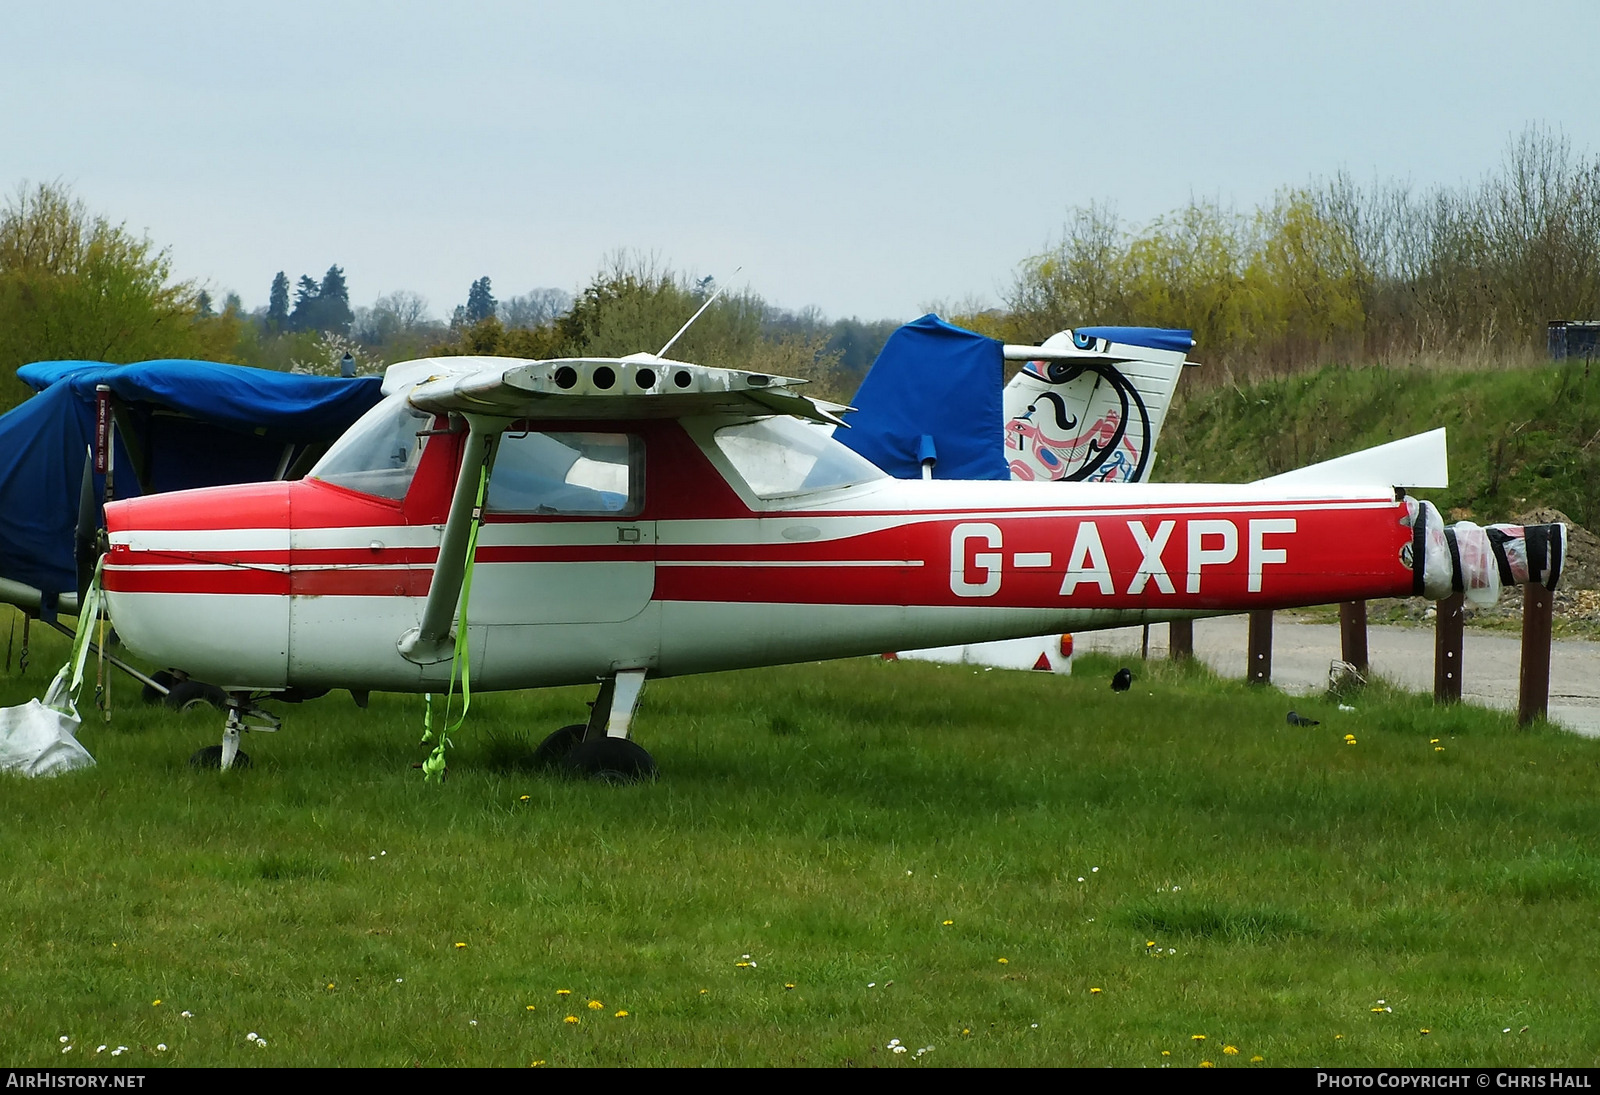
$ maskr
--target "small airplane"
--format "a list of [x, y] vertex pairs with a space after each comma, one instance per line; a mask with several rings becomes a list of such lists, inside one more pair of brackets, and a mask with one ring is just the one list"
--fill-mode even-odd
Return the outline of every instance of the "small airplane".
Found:
[[[539, 756], [577, 773], [624, 779], [652, 777], [655, 761], [628, 735], [646, 679], [1383, 596], [1430, 596], [1560, 578], [1565, 526], [1444, 526], [1434, 506], [1374, 480], [1358, 455], [1249, 485], [894, 479], [831, 436], [848, 408], [803, 395], [797, 379], [675, 361], [661, 354], [537, 361], [479, 357], [417, 360], [388, 368], [381, 401], [342, 436], [304, 479], [160, 494], [108, 504], [103, 586], [116, 632], [136, 654], [222, 686], [230, 695], [222, 744], [206, 751], [223, 769], [236, 764], [241, 731], [277, 727], [258, 700], [329, 690], [446, 693], [462, 660], [477, 691], [600, 682], [588, 720], [551, 733]], [[1054, 346], [1005, 346], [1007, 359], [1084, 367], [1118, 360], [1107, 338]], [[1383, 464], [1443, 461], [1441, 435], [1374, 449]]]

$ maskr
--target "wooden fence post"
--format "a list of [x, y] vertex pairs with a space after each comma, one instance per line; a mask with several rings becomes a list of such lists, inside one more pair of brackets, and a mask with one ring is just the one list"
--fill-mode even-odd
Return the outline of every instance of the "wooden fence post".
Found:
[[1522, 725], [1547, 717], [1548, 705], [1553, 607], [1553, 594], [1540, 584], [1530, 583], [1524, 587], [1524, 605], [1519, 684], [1518, 723]]
[[1170, 621], [1169, 626], [1169, 658], [1173, 660], [1185, 660], [1193, 657], [1193, 621], [1188, 619]]
[[1461, 669], [1464, 629], [1464, 593], [1456, 593], [1436, 604], [1436, 628], [1434, 694], [1436, 703], [1453, 703], [1461, 700]]
[[1271, 679], [1272, 636], [1273, 610], [1257, 610], [1249, 613], [1247, 681], [1252, 684], [1268, 684]]
[[1344, 602], [1340, 604], [1341, 650], [1341, 660], [1355, 667], [1364, 677], [1369, 671], [1367, 632], [1367, 606], [1364, 600]]

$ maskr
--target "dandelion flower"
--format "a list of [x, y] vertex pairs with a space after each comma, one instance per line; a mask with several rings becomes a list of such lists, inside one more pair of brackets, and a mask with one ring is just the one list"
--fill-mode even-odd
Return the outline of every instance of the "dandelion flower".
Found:
[[468, 945], [464, 942], [456, 942], [453, 946], [457, 949], [463, 949]]
[[563, 1020], [567, 1024], [571, 1024], [575, 1025], [579, 1023], [578, 1017], [574, 1015], [569, 1015]]
[[597, 999], [591, 999], [587, 1005], [590, 1010], [599, 1010], [603, 1008], [603, 1003]]
[[1260, 1055], [1256, 1055], [1251, 1058], [1251, 1063], [1260, 1063], [1264, 1061], [1264, 1057]]
[[795, 983], [789, 982], [791, 983], [785, 983], [784, 988], [787, 990], [792, 990], [796, 987]]
[[1223, 1054], [1231, 1056], [1238, 1055], [1239, 1051], [1237, 1047], [1232, 1045], [1225, 1045], [1223, 1049]]
[[1211, 1068], [1215, 1067], [1213, 1063], [1208, 1060], [1203, 1060], [1198, 1067], [1203, 1068]]
[[1441, 752], [1445, 751], [1443, 746], [1436, 746], [1434, 749], [1435, 752]]
[[1004, 957], [1001, 957], [997, 960], [999, 964], [1008, 964], [1008, 959]]
[[1196, 1034], [1191, 1036], [1192, 1041], [1200, 1042], [1205, 1041], [1207, 1036], [1203, 1034]]
[[524, 802], [530, 801], [530, 795], [523, 795], [519, 797], [519, 801]]
[[704, 988], [698, 991], [700, 995], [704, 995], [708, 994], [709, 990]]
[[1091, 994], [1100, 994], [1102, 991], [1102, 989], [1098, 987], [1093, 987], [1089, 990]]
[[953, 926], [953, 920], [947, 919], [941, 922], [943, 926]]
[[571, 989], [562, 989], [556, 990], [556, 995], [561, 996], [566, 996], [571, 995]]
[[963, 1028], [961, 1032], [962, 1036], [966, 1036], [971, 1034], [970, 1028]]
[[618, 1010], [613, 1017], [620, 1018], [628, 1017], [629, 1012], [625, 1010]]
[[1172, 1052], [1165, 1050], [1160, 1054], [1164, 1057], [1170, 1057]]
[[1345, 743], [1352, 746], [1358, 744], [1355, 738], [1352, 737], [1347, 739]]
[[1146, 943], [1147, 948], [1157, 947], [1156, 941], [1151, 940]]
[[158, 1006], [162, 1004], [162, 1000], [158, 998], [152, 1001], [152, 1006]]
[[542, 1066], [547, 1062], [543, 1059], [539, 1059], [531, 1062], [529, 1067], [538, 1067]]
[[329, 982], [326, 987], [329, 991], [335, 989], [335, 983]]
[[1431, 1028], [1421, 1028], [1419, 1033], [1423, 1035], [1427, 1035], [1431, 1034]]
[[532, 1011], [536, 1010], [536, 1005], [530, 1004], [527, 1005], [525, 1010]]

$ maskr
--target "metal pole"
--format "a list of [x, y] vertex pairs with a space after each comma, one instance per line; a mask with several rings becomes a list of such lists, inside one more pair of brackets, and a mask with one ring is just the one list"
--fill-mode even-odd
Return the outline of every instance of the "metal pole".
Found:
[[1149, 652], [1149, 644], [1150, 626], [1147, 622], [1142, 628], [1141, 651], [1141, 659], [1148, 660]]
[[1455, 593], [1436, 604], [1436, 629], [1434, 694], [1436, 703], [1455, 703], [1461, 700], [1461, 674], [1464, 628], [1464, 593]]
[[1272, 635], [1273, 610], [1257, 610], [1249, 613], [1249, 627], [1247, 681], [1252, 684], [1269, 684], [1271, 679]]
[[1524, 587], [1524, 605], [1519, 687], [1518, 724], [1523, 725], [1547, 717], [1548, 704], [1553, 606], [1553, 594], [1541, 585], [1532, 582]]
[[1344, 602], [1340, 604], [1341, 650], [1341, 660], [1355, 667], [1364, 677], [1368, 672], [1367, 607], [1364, 600]]
[[1173, 660], [1185, 660], [1193, 657], [1193, 620], [1173, 620], [1169, 624], [1169, 657]]

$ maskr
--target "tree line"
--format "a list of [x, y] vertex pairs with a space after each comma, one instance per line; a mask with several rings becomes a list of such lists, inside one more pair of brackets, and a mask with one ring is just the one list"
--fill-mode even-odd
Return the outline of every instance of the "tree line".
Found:
[[[1600, 156], [1576, 154], [1560, 136], [1532, 128], [1510, 142], [1500, 165], [1476, 183], [1419, 189], [1397, 182], [1356, 183], [1346, 173], [1280, 192], [1268, 204], [1244, 213], [1202, 200], [1138, 226], [1101, 203], [1072, 210], [1057, 242], [1020, 263], [1000, 309], [966, 306], [947, 318], [1012, 342], [1035, 342], [1065, 327], [1115, 323], [1190, 328], [1211, 377], [1282, 373], [1327, 362], [1424, 362], [1515, 363], [1542, 355], [1548, 320], [1600, 318]], [[474, 280], [446, 318], [435, 317], [422, 295], [401, 289], [355, 307], [341, 265], [291, 281], [285, 270], [271, 278], [267, 305], [247, 313], [234, 293], [218, 309], [203, 286], [172, 280], [170, 252], [87, 209], [60, 183], [21, 186], [0, 208], [0, 410], [27, 396], [14, 371], [27, 361], [56, 358], [131, 361], [162, 357], [195, 357], [284, 370], [331, 372], [346, 352], [367, 372], [410, 357], [466, 353], [528, 357], [609, 356], [659, 349], [715, 290], [714, 278], [681, 274], [648, 257], [613, 254], [575, 295], [549, 288], [499, 300], [487, 275]], [[833, 398], [848, 399], [897, 321], [828, 320], [814, 309], [782, 310], [748, 288], [722, 295], [672, 350], [686, 359], [812, 378]]]
[[1185, 327], [1194, 330], [1199, 358], [1228, 366], [1235, 374], [1281, 373], [1328, 362], [1405, 362], [1451, 358], [1489, 363], [1527, 359], [1543, 353], [1548, 321], [1600, 318], [1600, 157], [1576, 155], [1565, 138], [1532, 128], [1510, 142], [1500, 166], [1475, 184], [1421, 189], [1389, 180], [1360, 186], [1346, 173], [1278, 193], [1273, 201], [1247, 214], [1199, 200], [1142, 226], [1129, 225], [1105, 204], [1074, 209], [1057, 244], [1023, 261], [1006, 296], [1006, 310], [967, 317], [971, 323], [1017, 341], [1034, 341], [1062, 328], [1097, 323]]

